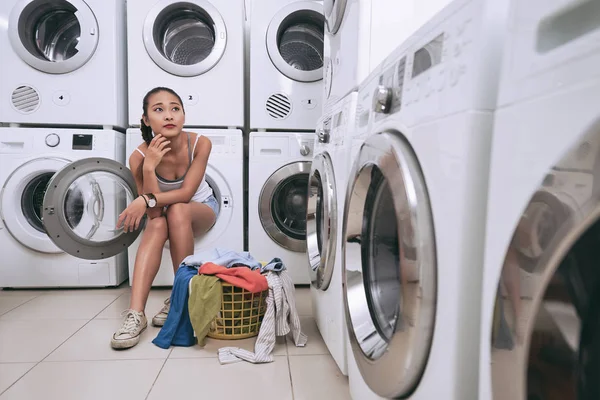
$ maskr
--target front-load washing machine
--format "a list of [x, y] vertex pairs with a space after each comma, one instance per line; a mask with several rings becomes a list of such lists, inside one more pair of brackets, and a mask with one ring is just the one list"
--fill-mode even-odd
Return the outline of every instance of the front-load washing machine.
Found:
[[600, 2], [566, 0], [549, 2], [537, 0], [528, 2], [512, 2], [509, 17], [509, 29], [501, 78], [492, 146], [482, 299], [479, 400], [566, 399], [600, 399], [600, 383], [597, 377], [600, 360], [600, 271], [597, 267], [600, 246], [600, 111], [597, 106], [600, 99], [600, 23]]
[[309, 263], [310, 288], [314, 316], [319, 330], [324, 341], [342, 373], [347, 375], [347, 362], [346, 358], [347, 338], [344, 314], [342, 288], [341, 241], [342, 216], [348, 173], [351, 139], [350, 135], [354, 122], [357, 92], [352, 92], [332, 106], [328, 112], [324, 114], [317, 124], [313, 157], [310, 170], [306, 224], [306, 240]]
[[127, 124], [126, 45], [123, 39], [126, 31], [125, 0], [3, 0], [0, 4], [0, 42], [3, 72], [0, 76], [0, 120], [5, 123], [117, 127], [125, 128]]
[[129, 126], [139, 126], [142, 113], [142, 101], [146, 93], [154, 87], [169, 87], [181, 96], [186, 112], [186, 125], [197, 127], [244, 127], [244, 43], [245, 5], [244, 0], [227, 1], [211, 0], [127, 0], [127, 19], [129, 118]]
[[[243, 187], [243, 140], [242, 131], [235, 129], [186, 129], [186, 131], [203, 135], [211, 140], [212, 148], [205, 174], [205, 179], [212, 189], [220, 207], [220, 212], [214, 226], [202, 237], [195, 240], [195, 251], [201, 251], [210, 248], [222, 247], [240, 252], [244, 251], [244, 223], [243, 216], [244, 210]], [[153, 286], [172, 286], [174, 278], [173, 266], [170, 254], [169, 242], [167, 241], [164, 247], [159, 271], [153, 282]], [[127, 129], [127, 158], [143, 142], [140, 129]], [[130, 284], [132, 281], [135, 260], [141, 237], [138, 237], [128, 250]]]
[[[479, 337], [480, 291], [489, 153], [507, 3], [476, 0], [456, 0], [446, 7], [393, 52], [383, 63], [375, 91], [359, 91], [359, 104], [371, 94], [373, 109], [371, 126], [353, 161], [346, 197], [342, 241], [344, 299], [350, 344], [356, 364], [365, 382], [372, 391], [384, 398], [436, 399], [477, 399], [478, 349], [475, 345]], [[357, 107], [357, 127], [366, 111], [359, 112]]]
[[314, 130], [322, 111], [322, 104], [324, 20], [322, 2], [309, 0], [252, 0], [250, 36], [250, 129], [259, 129]]
[[295, 284], [309, 284], [308, 261], [306, 250], [306, 229], [308, 181], [313, 155], [314, 133], [272, 132], [251, 132], [249, 140], [248, 227], [248, 250], [258, 260], [266, 262], [279, 257], [284, 263], [290, 276]]
[[[323, 0], [323, 6], [325, 21], [323, 91], [322, 96], [323, 110], [327, 110], [330, 104], [334, 104], [351, 91], [357, 89], [359, 85], [396, 46], [403, 42], [416, 27], [414, 10], [416, 6], [413, 1], [351, 0]], [[428, 1], [422, 1], [418, 3], [431, 3]]]
[[[0, 247], [3, 253], [3, 259], [0, 263], [0, 287], [68, 287], [117, 286], [127, 279], [127, 247], [119, 245], [115, 252], [113, 244], [98, 248], [92, 257], [88, 257], [89, 248], [68, 245], [64, 248], [61, 242], [70, 235], [85, 244], [98, 239], [102, 240], [112, 236], [119, 214], [132, 196], [101, 172], [74, 181], [68, 186], [62, 175], [56, 179], [59, 172], [72, 163], [93, 157], [92, 165], [105, 165], [95, 158], [107, 159], [124, 170], [125, 148], [125, 135], [119, 132], [104, 130], [86, 130], [20, 127], [16, 128], [0, 128]], [[50, 197], [50, 202], [59, 199], [50, 206], [44, 204], [45, 197]], [[55, 197], [57, 188], [63, 190], [62, 195]], [[102, 254], [104, 249], [112, 250], [113, 254]]]

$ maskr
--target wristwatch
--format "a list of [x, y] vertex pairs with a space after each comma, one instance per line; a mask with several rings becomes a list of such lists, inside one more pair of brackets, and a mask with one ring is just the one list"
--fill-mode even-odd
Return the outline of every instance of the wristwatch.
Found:
[[148, 207], [151, 208], [156, 207], [157, 203], [157, 201], [155, 195], [151, 193], [147, 193], [146, 195], [148, 198]]

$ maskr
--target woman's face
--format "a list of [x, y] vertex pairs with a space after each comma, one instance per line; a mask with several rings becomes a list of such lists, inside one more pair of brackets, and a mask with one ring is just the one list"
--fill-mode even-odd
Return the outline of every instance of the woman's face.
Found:
[[143, 116], [144, 121], [153, 131], [156, 135], [161, 134], [168, 138], [176, 137], [181, 131], [185, 121], [185, 117], [182, 106], [177, 97], [168, 92], [162, 91], [149, 96], [148, 105], [147, 116]]

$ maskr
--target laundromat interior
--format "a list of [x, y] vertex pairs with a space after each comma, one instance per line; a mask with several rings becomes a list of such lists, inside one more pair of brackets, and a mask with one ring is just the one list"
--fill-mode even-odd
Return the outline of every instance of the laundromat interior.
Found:
[[196, 398], [219, 399], [316, 400], [583, 400], [600, 399], [600, 69], [600, 0], [1, 0], [0, 9], [0, 400], [78, 400]]

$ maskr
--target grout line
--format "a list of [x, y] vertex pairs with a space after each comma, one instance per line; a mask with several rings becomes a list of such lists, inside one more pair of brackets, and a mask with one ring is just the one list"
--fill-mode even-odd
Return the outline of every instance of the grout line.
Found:
[[8, 310], [2, 313], [0, 313], [0, 316], [2, 316], [9, 313], [10, 312], [17, 309], [18, 308], [32, 301], [38, 297], [40, 296], [38, 295]]
[[167, 360], [168, 361], [173, 350], [173, 347], [172, 347], [169, 353], [161, 366], [161, 367], [158, 372], [157, 375], [152, 383], [152, 384], [145, 398], [145, 400], [147, 400], [151, 393], [166, 364]]
[[291, 368], [290, 357], [288, 353], [287, 359], [288, 369], [288, 373], [290, 380], [290, 385], [291, 389], [292, 399], [293, 400], [295, 399], [294, 388], [294, 384], [292, 376]]

